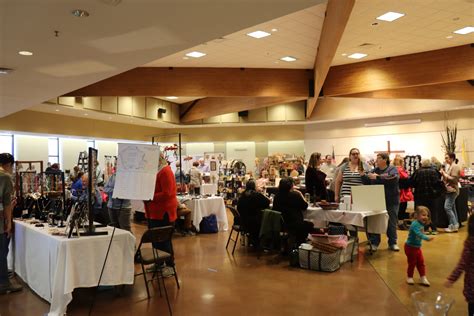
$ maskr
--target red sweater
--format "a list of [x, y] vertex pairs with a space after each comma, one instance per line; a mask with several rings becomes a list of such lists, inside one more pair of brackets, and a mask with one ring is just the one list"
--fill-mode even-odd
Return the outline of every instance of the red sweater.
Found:
[[176, 184], [174, 175], [170, 166], [166, 166], [157, 173], [154, 196], [153, 200], [145, 202], [145, 213], [147, 218], [162, 220], [166, 212], [170, 222], [174, 222], [177, 218], [177, 206], [178, 204], [176, 196]]

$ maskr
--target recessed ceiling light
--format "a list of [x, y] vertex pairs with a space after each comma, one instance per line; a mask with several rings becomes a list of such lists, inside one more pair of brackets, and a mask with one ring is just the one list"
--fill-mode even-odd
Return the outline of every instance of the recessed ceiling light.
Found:
[[279, 30], [275, 28], [274, 28], [270, 30], [273, 32], [277, 32]]
[[81, 9], [76, 9], [72, 11], [71, 10], [71, 14], [76, 17], [88, 17], [89, 15], [90, 14], [86, 11]]
[[174, 96], [169, 96], [165, 98], [168, 98], [166, 99], [173, 100], [178, 99], [178, 97]]
[[466, 27], [465, 27], [461, 29], [454, 31], [453, 33], [464, 35], [474, 32], [474, 27], [470, 26]]
[[260, 31], [256, 31], [249, 33], [245, 34], [251, 37], [259, 39], [262, 38], [272, 35], [270, 33], [262, 31], [258, 30]]
[[32, 56], [33, 54], [32, 52], [28, 51], [20, 51], [17, 53], [23, 56]]
[[450, 39], [454, 37], [450, 35], [451, 36], [446, 36], [447, 39]]
[[84, 113], [84, 116], [88, 116], [88, 113]]
[[297, 60], [297, 58], [290, 56], [287, 56], [280, 58], [280, 60], [288, 62], [292, 62]]
[[348, 58], [356, 59], [360, 59], [366, 57], [367, 55], [368, 54], [358, 53], [354, 53], [350, 55], [349, 54]]
[[347, 53], [343, 53], [340, 55], [344, 56], [347, 56]]
[[192, 52], [188, 53], [187, 52], [186, 56], [195, 58], [199, 58], [205, 56], [206, 54], [201, 52], [195, 51]]
[[376, 18], [376, 19], [386, 21], [391, 22], [400, 18], [404, 16], [406, 14], [394, 12], [388, 12], [384, 14]]
[[59, 109], [55, 109], [56, 113], [57, 112], [61, 111]]

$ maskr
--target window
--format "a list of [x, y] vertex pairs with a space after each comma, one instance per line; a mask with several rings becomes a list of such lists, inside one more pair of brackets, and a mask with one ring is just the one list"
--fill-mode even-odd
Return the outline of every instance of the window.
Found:
[[95, 148], [96, 143], [95, 145], [95, 140], [88, 140], [87, 143], [87, 148], [91, 147], [95, 149], [96, 147]]
[[14, 153], [14, 144], [13, 135], [9, 134], [0, 134], [0, 153], [9, 153], [13, 155]]
[[57, 163], [59, 163], [59, 138], [48, 138], [48, 162], [52, 164]]

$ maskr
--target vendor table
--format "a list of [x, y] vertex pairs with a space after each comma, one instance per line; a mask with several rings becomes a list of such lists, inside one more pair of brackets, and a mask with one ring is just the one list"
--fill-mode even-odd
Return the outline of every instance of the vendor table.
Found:
[[314, 223], [316, 227], [320, 227], [325, 226], [327, 222], [335, 222], [347, 225], [352, 225], [358, 227], [364, 227], [368, 233], [372, 233], [385, 234], [387, 230], [388, 220], [389, 217], [386, 210], [382, 211], [359, 211], [353, 210], [349, 211], [345, 210], [324, 210], [318, 207], [309, 207], [304, 214], [305, 219]]
[[210, 184], [205, 183], [207, 184], [202, 184], [200, 188], [200, 194], [205, 195], [216, 195], [217, 193], [217, 184]]
[[192, 199], [184, 200], [185, 205], [191, 210], [191, 214], [193, 222], [199, 232], [199, 223], [201, 222], [202, 218], [211, 214], [215, 214], [217, 218], [218, 225], [219, 231], [228, 231], [228, 221], [223, 197], [210, 197], [208, 198], [204, 198]]
[[[15, 232], [13, 244], [15, 272], [41, 297], [50, 303], [50, 310], [48, 315], [64, 315], [72, 298], [72, 293], [75, 288], [97, 286], [111, 237], [113, 228], [109, 227], [100, 228], [96, 230], [109, 230], [108, 235], [73, 238], [69, 239], [63, 236], [54, 236], [49, 234], [47, 226], [43, 227], [36, 227], [21, 221], [14, 220]], [[120, 229], [116, 229], [100, 284], [107, 285], [134, 284], [134, 265], [135, 237], [129, 232]]]

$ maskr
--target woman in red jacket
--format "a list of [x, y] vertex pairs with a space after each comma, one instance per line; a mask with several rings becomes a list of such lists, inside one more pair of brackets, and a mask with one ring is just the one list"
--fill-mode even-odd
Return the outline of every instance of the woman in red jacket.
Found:
[[[177, 206], [178, 204], [176, 196], [176, 186], [175, 177], [172, 170], [163, 155], [160, 155], [159, 166], [156, 178], [155, 188], [153, 200], [145, 202], [145, 214], [148, 221], [148, 227], [150, 228], [168, 226], [174, 226], [174, 223], [177, 218]], [[173, 249], [171, 241], [163, 243], [154, 243], [153, 247], [167, 252], [173, 255]], [[168, 263], [173, 265], [173, 259]]]
[[398, 215], [398, 220], [402, 222], [399, 224], [399, 228], [406, 229], [406, 228], [403, 222], [404, 220], [409, 218], [409, 214], [406, 212], [407, 206], [407, 202], [415, 200], [410, 187], [408, 186], [408, 182], [409, 176], [407, 172], [404, 168], [404, 160], [400, 156], [396, 156], [393, 161], [393, 165], [396, 167], [399, 174], [400, 203]]

